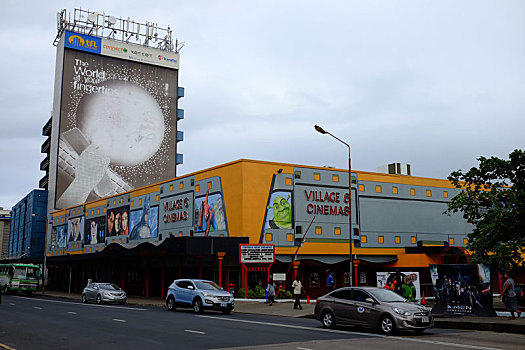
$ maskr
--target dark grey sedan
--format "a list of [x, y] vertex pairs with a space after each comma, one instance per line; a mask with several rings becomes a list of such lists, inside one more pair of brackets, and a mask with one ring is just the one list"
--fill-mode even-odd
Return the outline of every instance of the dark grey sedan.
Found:
[[111, 283], [91, 283], [86, 287], [85, 287], [82, 293], [82, 302], [86, 303], [89, 301], [94, 301], [99, 304], [104, 303], [118, 303], [122, 305], [126, 303], [127, 297], [126, 293], [122, 290], [116, 285]]
[[433, 318], [429, 310], [425, 307], [408, 301], [391, 290], [374, 287], [348, 287], [336, 290], [317, 299], [315, 309], [315, 318], [323, 323], [323, 327], [333, 327], [338, 323], [375, 328], [384, 334], [391, 334], [398, 330], [412, 330], [420, 332], [433, 326]]

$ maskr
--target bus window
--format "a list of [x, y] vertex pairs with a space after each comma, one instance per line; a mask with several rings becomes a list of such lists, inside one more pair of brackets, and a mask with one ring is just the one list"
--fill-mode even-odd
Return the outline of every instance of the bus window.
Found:
[[37, 277], [36, 272], [34, 268], [28, 267], [27, 270], [27, 278], [35, 278]]
[[18, 279], [22, 279], [26, 277], [26, 269], [24, 266], [23, 268], [19, 267], [15, 267], [14, 274], [13, 278]]

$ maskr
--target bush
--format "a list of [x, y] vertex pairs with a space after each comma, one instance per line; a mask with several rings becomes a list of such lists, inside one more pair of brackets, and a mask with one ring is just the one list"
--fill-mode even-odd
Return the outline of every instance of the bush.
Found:
[[[247, 298], [250, 299], [265, 299], [266, 297], [265, 290], [261, 287], [256, 285], [255, 290], [248, 289], [247, 293]], [[244, 288], [240, 288], [237, 292], [236, 297], [239, 298], [244, 298], [245, 296], [245, 292]]]
[[292, 293], [283, 289], [279, 288], [278, 294], [276, 296], [277, 299], [292, 299]]

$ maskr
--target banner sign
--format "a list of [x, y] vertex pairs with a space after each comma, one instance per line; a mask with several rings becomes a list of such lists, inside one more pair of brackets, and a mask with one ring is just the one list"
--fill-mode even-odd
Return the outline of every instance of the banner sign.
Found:
[[243, 244], [239, 244], [239, 255], [241, 264], [248, 263], [273, 263], [275, 260], [275, 246], [272, 244], [255, 244], [251, 245]]
[[430, 267], [430, 273], [436, 297], [436, 304], [431, 311], [434, 314], [469, 315], [482, 316], [496, 316], [493, 306], [493, 301], [492, 288], [490, 278], [490, 266], [485, 264], [457, 264], [445, 265], [447, 264], [436, 265], [432, 264]]
[[74, 32], [65, 31], [64, 47], [87, 52], [112, 57], [160, 66], [175, 69], [179, 69], [179, 54], [174, 52], [152, 48], [144, 46], [136, 45], [114, 40], [92, 36]]

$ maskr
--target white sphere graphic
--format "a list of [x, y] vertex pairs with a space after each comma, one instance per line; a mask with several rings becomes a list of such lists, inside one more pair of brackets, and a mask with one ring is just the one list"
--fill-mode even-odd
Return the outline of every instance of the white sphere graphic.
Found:
[[85, 94], [80, 100], [77, 110], [77, 126], [84, 133], [91, 143], [99, 147], [110, 159], [112, 165], [133, 166], [141, 164], [153, 156], [162, 144], [165, 130], [164, 117], [156, 100], [145, 90], [133, 82], [117, 80], [108, 80], [97, 85], [104, 88], [97, 93]]

